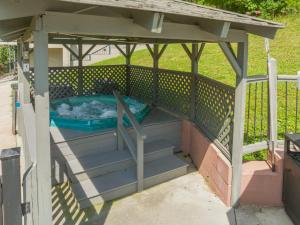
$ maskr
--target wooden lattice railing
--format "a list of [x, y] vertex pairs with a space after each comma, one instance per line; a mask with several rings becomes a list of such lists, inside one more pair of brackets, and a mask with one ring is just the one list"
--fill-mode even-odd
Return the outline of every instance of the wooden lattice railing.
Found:
[[[49, 68], [49, 74], [50, 96], [51, 99], [82, 95], [111, 94], [116, 89], [123, 95], [127, 94], [143, 101], [154, 105], [176, 114], [195, 123], [220, 149], [228, 159], [231, 159], [231, 153], [233, 134], [233, 126], [234, 98], [235, 92], [234, 88], [219, 82], [200, 75], [195, 78], [192, 73], [160, 69], [156, 70], [152, 68], [137, 66], [114, 65], [110, 66], [84, 67], [81, 70], [83, 84], [79, 83], [79, 69], [76, 67], [71, 67]], [[34, 74], [32, 70], [28, 78], [34, 85]], [[195, 85], [192, 84], [195, 80]], [[82, 89], [82, 94], [79, 93]]]

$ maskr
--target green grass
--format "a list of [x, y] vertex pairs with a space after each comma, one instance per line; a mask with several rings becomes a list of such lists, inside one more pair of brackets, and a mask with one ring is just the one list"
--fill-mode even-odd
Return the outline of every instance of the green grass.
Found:
[[[286, 28], [279, 31], [275, 40], [272, 40], [270, 44], [271, 48], [271, 54], [278, 62], [278, 74], [296, 74], [300, 69], [300, 16], [298, 15], [277, 18], [276, 20], [285, 24]], [[230, 65], [221, 51], [217, 44], [207, 44], [204, 51], [199, 64], [199, 73], [229, 85], [234, 86], [235, 82], [235, 75]], [[266, 55], [264, 45], [264, 39], [250, 34], [249, 51], [249, 75], [267, 74]], [[160, 68], [182, 71], [190, 71], [190, 62], [187, 55], [180, 45], [173, 44], [168, 46], [160, 61]], [[285, 112], [285, 86], [282, 82], [278, 87], [278, 121], [279, 125], [278, 129], [280, 138], [285, 132], [286, 117]], [[295, 98], [295, 84], [289, 84], [288, 91], [289, 105], [288, 103], [289, 111], [287, 118], [288, 130], [294, 131], [295, 127], [295, 113], [296, 109]], [[261, 118], [259, 113], [261, 100], [257, 100], [257, 126], [262, 126], [262, 130], [264, 134], [264, 139], [266, 139], [267, 127], [267, 86], [265, 86], [263, 98], [264, 102], [263, 109], [263, 115]], [[152, 59], [147, 49], [138, 51], [133, 54], [131, 62], [133, 65], [152, 66]], [[258, 134], [254, 135], [254, 104], [251, 104], [250, 109], [249, 143], [259, 140]], [[100, 62], [94, 65], [100, 65], [123, 64], [126, 62], [122, 56]], [[266, 159], [266, 153], [263, 151], [261, 152], [249, 155], [244, 158], [245, 160], [262, 159]], [[256, 85], [252, 85], [251, 90], [253, 94]], [[261, 87], [258, 84], [258, 95], [259, 97]]]

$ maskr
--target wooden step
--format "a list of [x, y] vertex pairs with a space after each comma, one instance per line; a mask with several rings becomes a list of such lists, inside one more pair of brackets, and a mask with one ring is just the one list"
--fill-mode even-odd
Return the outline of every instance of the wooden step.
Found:
[[[116, 171], [125, 169], [134, 165], [135, 165], [135, 161], [133, 159], [131, 153], [127, 150], [122, 151], [113, 151], [102, 153], [97, 154], [93, 154], [81, 157], [71, 160], [66, 163], [67, 165], [68, 174], [70, 178], [72, 183], [74, 183]], [[165, 140], [157, 140], [145, 144], [144, 153], [145, 151], [145, 163], [165, 156], [172, 155], [173, 153], [174, 146]]]
[[[72, 189], [78, 202], [79, 202], [81, 208], [86, 208], [92, 205], [101, 203], [135, 193], [137, 190], [136, 167], [135, 165], [124, 170], [118, 171], [101, 176], [86, 180], [80, 182], [72, 185]], [[173, 155], [169, 155], [159, 159], [154, 160], [150, 162], [145, 163], [144, 170], [144, 188], [147, 188], [186, 174], [188, 165], [177, 157]]]

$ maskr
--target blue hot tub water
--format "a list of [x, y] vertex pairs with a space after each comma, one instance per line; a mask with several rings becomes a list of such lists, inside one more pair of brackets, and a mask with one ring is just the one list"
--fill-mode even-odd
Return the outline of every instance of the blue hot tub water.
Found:
[[[105, 130], [103, 129], [115, 128], [117, 125], [117, 119], [116, 100], [114, 96], [110, 95], [102, 95], [98, 96], [85, 96], [64, 98], [60, 99], [52, 100], [50, 104], [50, 118], [51, 126], [81, 130], [86, 131]], [[123, 99], [128, 106], [130, 110], [134, 115], [138, 122], [141, 122], [150, 111], [150, 107], [146, 104], [142, 103], [136, 99], [126, 96]], [[123, 121], [125, 126], [130, 126], [130, 123], [126, 116], [124, 116]]]

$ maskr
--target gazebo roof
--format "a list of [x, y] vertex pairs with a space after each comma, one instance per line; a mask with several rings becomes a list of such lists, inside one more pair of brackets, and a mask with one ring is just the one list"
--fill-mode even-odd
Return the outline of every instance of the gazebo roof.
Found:
[[[148, 30], [149, 34], [140, 30], [132, 32], [136, 34], [135, 41], [139, 42], [146, 41], [150, 39], [165, 40], [199, 41], [200, 38], [183, 37], [182, 40], [180, 35], [176, 38], [172, 39], [171, 35], [153, 35], [164, 33], [164, 26], [170, 27], [172, 24], [172, 30], [185, 30], [181, 32], [195, 31], [195, 27], [204, 32], [203, 41], [225, 40], [231, 31], [249, 33], [269, 38], [274, 38], [277, 30], [284, 27], [282, 24], [245, 15], [203, 6], [178, 0], [79, 0], [27, 0], [29, 1], [11, 2], [6, 1], [0, 3], [0, 39], [8, 41], [17, 39], [25, 34], [26, 30], [30, 29], [34, 16], [45, 14], [53, 19], [56, 12], [58, 17], [68, 16], [73, 21], [76, 15], [80, 21], [89, 19], [91, 23], [96, 18], [100, 18], [106, 21], [109, 19], [119, 19], [121, 24], [132, 20], [132, 23], [140, 25]], [[81, 35], [97, 37], [112, 38], [117, 37], [130, 38], [134, 38], [134, 35], [123, 34], [119, 32], [113, 33], [104, 33], [95, 27], [95, 32], [79, 32]], [[71, 30], [64, 31], [51, 29], [49, 33], [68, 35], [77, 33]], [[136, 29], [133, 27], [128, 27], [128, 29]], [[57, 21], [57, 27], [61, 24]], [[195, 32], [195, 36], [200, 35]]]

